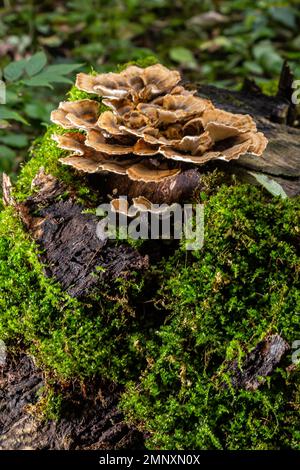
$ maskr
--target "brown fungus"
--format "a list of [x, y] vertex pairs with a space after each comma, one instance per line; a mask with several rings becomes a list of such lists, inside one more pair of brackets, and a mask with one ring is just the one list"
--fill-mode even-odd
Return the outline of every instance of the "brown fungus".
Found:
[[52, 111], [51, 116], [51, 121], [61, 126], [66, 129], [70, 129], [77, 128], [87, 130], [85, 129], [93, 128], [96, 126], [98, 118], [100, 105], [96, 101], [86, 99], [70, 102], [61, 102], [57, 110]]
[[146, 198], [142, 196], [138, 196], [140, 197], [132, 198], [132, 205], [130, 206], [127, 200], [121, 197], [119, 198], [112, 199], [110, 203], [112, 212], [125, 215], [127, 217], [135, 217], [139, 213], [146, 212], [165, 217], [170, 215], [176, 206], [176, 204], [169, 205], [165, 204], [154, 204]]
[[81, 90], [91, 93], [95, 93], [108, 99], [117, 100], [127, 98], [134, 102], [140, 102], [147, 101], [163, 93], [167, 93], [173, 89], [179, 82], [181, 78], [179, 72], [170, 70], [159, 64], [155, 64], [144, 69], [136, 66], [130, 66], [120, 73], [111, 73], [101, 74], [93, 76], [82, 73], [77, 75], [76, 83], [76, 87]]
[[212, 160], [230, 161], [244, 154], [262, 155], [267, 145], [267, 140], [263, 134], [257, 131], [256, 125], [251, 116], [231, 113], [215, 108], [211, 101], [199, 97], [179, 84], [180, 74], [159, 64], [144, 69], [134, 66], [130, 66], [122, 72], [91, 75], [81, 73], [77, 75], [76, 86], [81, 90], [102, 96], [103, 103], [111, 109], [99, 115], [99, 102], [89, 99], [72, 102], [62, 102], [57, 110], [52, 111], [51, 120], [66, 129], [80, 129], [85, 134], [70, 134], [54, 137], [60, 147], [74, 152], [69, 156], [61, 159], [62, 163], [67, 164], [85, 172], [110, 172], [126, 175], [133, 181], [152, 182], [160, 182], [165, 179], [179, 174], [186, 164], [198, 166]]

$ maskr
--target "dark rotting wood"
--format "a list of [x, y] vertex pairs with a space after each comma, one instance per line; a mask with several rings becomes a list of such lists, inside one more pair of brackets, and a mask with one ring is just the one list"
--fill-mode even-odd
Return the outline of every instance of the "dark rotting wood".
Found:
[[35, 365], [33, 359], [25, 354], [15, 358], [9, 357], [5, 366], [0, 368], [0, 450], [47, 450], [124, 449], [143, 448], [143, 435], [133, 427], [125, 423], [122, 414], [118, 409], [118, 402], [120, 394], [120, 387], [100, 380], [95, 380], [93, 384], [87, 385], [85, 398], [80, 392], [72, 396], [73, 402], [63, 412], [59, 421], [41, 419], [38, 414], [38, 405], [35, 409], [40, 393], [45, 385], [45, 381], [42, 373]]
[[229, 365], [227, 369], [230, 377], [233, 388], [243, 388], [247, 390], [255, 390], [265, 383], [266, 377], [272, 373], [275, 367], [279, 364], [286, 353], [290, 348], [287, 342], [278, 334], [267, 335], [263, 340], [259, 342], [251, 352], [247, 353], [240, 366], [236, 360]]
[[71, 198], [64, 201], [57, 198], [65, 192], [65, 186], [50, 175], [45, 175], [42, 170], [33, 183], [37, 192], [18, 207], [22, 219], [28, 230], [42, 249], [40, 257], [45, 266], [45, 272], [47, 276], [54, 277], [69, 294], [76, 297], [86, 295], [105, 283], [121, 277], [125, 278], [133, 271], [139, 271], [148, 268], [148, 257], [142, 255], [135, 249], [128, 245], [112, 242], [108, 240], [100, 240], [97, 235], [97, 225], [100, 219], [89, 213], [84, 213], [84, 207], [78, 204]]

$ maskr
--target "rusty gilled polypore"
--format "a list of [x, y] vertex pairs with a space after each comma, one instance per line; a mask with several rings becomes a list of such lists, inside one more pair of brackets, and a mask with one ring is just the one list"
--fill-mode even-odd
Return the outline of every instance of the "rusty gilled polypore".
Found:
[[234, 114], [215, 108], [211, 101], [197, 96], [180, 85], [181, 78], [179, 72], [157, 64], [144, 69], [136, 66], [130, 66], [122, 72], [91, 75], [81, 73], [77, 75], [76, 84], [77, 88], [102, 97], [102, 102], [111, 109], [100, 114], [100, 104], [97, 100], [87, 99], [70, 102], [61, 102], [58, 109], [52, 112], [51, 120], [66, 129], [77, 129], [82, 131], [53, 136], [60, 148], [71, 151], [70, 155], [61, 159], [62, 163], [88, 173], [109, 172], [127, 176], [131, 180], [138, 182], [153, 182], [158, 184], [167, 178], [173, 178], [182, 171], [184, 164], [195, 166], [202, 165], [212, 160], [233, 160], [246, 153], [261, 156], [268, 142], [263, 134], [257, 131], [256, 125], [250, 115]]

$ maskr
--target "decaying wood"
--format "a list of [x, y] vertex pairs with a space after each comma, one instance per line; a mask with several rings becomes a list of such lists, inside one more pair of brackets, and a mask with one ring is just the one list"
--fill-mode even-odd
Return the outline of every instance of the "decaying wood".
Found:
[[300, 118], [298, 110], [297, 105], [292, 102], [292, 96], [294, 92], [293, 83], [295, 79], [294, 75], [292, 72], [290, 67], [286, 61], [283, 65], [280, 77], [278, 88], [277, 97], [287, 100], [290, 104], [287, 116], [286, 124], [293, 126], [299, 126]]
[[2, 176], [2, 190], [3, 194], [2, 199], [3, 199], [3, 203], [5, 206], [9, 206], [14, 204], [14, 199], [12, 195], [12, 184], [10, 178], [7, 174], [3, 173]]
[[32, 181], [31, 185], [31, 189], [34, 191], [34, 195], [29, 199], [34, 204], [40, 206], [48, 206], [60, 196], [62, 195], [67, 188], [66, 188], [64, 184], [50, 174], [46, 174], [43, 166]]
[[[171, 204], [175, 202], [179, 202], [188, 201], [201, 182], [201, 174], [198, 169], [192, 168], [194, 169], [188, 169], [173, 177], [167, 178], [158, 183], [152, 182], [147, 183], [140, 181], [134, 182], [125, 175], [108, 175], [105, 179], [105, 188], [108, 194], [115, 197], [127, 195], [130, 198], [134, 198], [140, 196], [141, 194], [155, 204]], [[94, 178], [95, 184], [97, 184], [97, 179]]]
[[15, 359], [9, 358], [4, 368], [0, 368], [0, 450], [48, 450], [122, 449], [143, 448], [143, 436], [134, 428], [126, 424], [121, 413], [117, 408], [120, 392], [120, 388], [115, 385], [95, 380], [92, 385], [87, 386], [85, 398], [78, 392], [73, 398], [74, 402], [66, 410], [59, 421], [44, 421], [39, 418], [37, 401], [45, 382], [42, 372], [36, 368], [32, 359], [24, 354]]
[[241, 366], [235, 361], [228, 366], [227, 372], [229, 372], [232, 384], [234, 388], [242, 388], [254, 391], [260, 386], [265, 383], [266, 377], [270, 375], [274, 369], [280, 362], [285, 354], [290, 348], [287, 342], [278, 334], [267, 335], [263, 340], [259, 342], [251, 352], [246, 355]]
[[279, 177], [285, 190], [285, 183], [290, 189], [292, 185], [294, 195], [300, 193], [300, 129], [292, 127], [287, 125], [292, 104], [287, 99], [280, 96], [273, 97], [264, 95], [258, 91], [254, 94], [252, 90], [248, 91], [237, 92], [220, 89], [210, 86], [199, 86], [199, 94], [204, 97], [210, 97], [216, 106], [231, 112], [244, 113], [250, 114], [256, 122], [258, 129], [264, 133], [269, 141], [268, 145], [262, 157], [257, 157], [248, 155], [242, 156], [235, 161], [235, 165], [244, 167], [259, 172], [265, 173], [273, 176], [275, 180]]
[[39, 257], [45, 266], [45, 272], [47, 276], [55, 278], [70, 295], [78, 297], [89, 293], [96, 288], [117, 278], [128, 276], [131, 271], [139, 271], [148, 267], [148, 257], [140, 255], [138, 251], [125, 244], [117, 244], [108, 240], [100, 240], [97, 235], [97, 225], [99, 220], [95, 215], [83, 213], [84, 208], [76, 203], [71, 197], [65, 201], [57, 199], [66, 191], [64, 185], [51, 175], [46, 175], [42, 169], [33, 182], [33, 186], [36, 192], [18, 207], [23, 221], [28, 230], [43, 250]]

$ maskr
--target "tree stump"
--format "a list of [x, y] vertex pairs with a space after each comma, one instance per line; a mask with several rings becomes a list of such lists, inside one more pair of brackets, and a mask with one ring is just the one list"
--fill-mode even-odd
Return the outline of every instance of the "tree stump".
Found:
[[[22, 204], [16, 204], [12, 198], [10, 184], [6, 177], [3, 181], [4, 204], [15, 205], [27, 230], [41, 247], [40, 260], [47, 265], [45, 275], [56, 279], [72, 297], [82, 298], [100, 289], [103, 282], [111, 282], [114, 278], [126, 277], [130, 272], [148, 270], [150, 258], [136, 249], [122, 243], [112, 246], [96, 238], [97, 217], [88, 213], [82, 213], [83, 209], [72, 197], [58, 202], [57, 197], [65, 192], [64, 184], [41, 170], [34, 181], [35, 193]], [[153, 202], [169, 203], [189, 200], [196, 188], [201, 186], [201, 175], [217, 167], [234, 174], [240, 179], [257, 183], [249, 171], [264, 174], [280, 184], [288, 196], [300, 195], [300, 129], [293, 125], [299, 124], [295, 107], [289, 100], [289, 89], [283, 86], [287, 76], [283, 74], [278, 95], [274, 97], [266, 96], [250, 83], [239, 93], [204, 85], [199, 86], [197, 94], [212, 100], [215, 105], [227, 111], [252, 115], [258, 127], [270, 140], [263, 157], [244, 156], [233, 162], [212, 163], [202, 168], [189, 168], [179, 176], [160, 184], [154, 188], [152, 183], [133, 183], [125, 176], [92, 176], [89, 181], [93, 188], [101, 183], [102, 194], [118, 194], [132, 197], [142, 194], [146, 197], [151, 194]], [[110, 388], [110, 395], [105, 397], [105, 405], [93, 400], [102, 385], [90, 390], [90, 398], [80, 397], [82, 409], [79, 413], [74, 411], [59, 423], [51, 422], [40, 424], [29, 412], [35, 393], [43, 385], [43, 376], [28, 356], [20, 355], [16, 362], [9, 360], [1, 380], [1, 429], [0, 448], [5, 449], [72, 449], [135, 448], [142, 445], [142, 435], [125, 423], [118, 409], [119, 388]], [[257, 378], [263, 368], [265, 375], [271, 374], [273, 369], [280, 361], [288, 347], [282, 339], [280, 354], [270, 359], [260, 355], [265, 350], [261, 344], [247, 357], [249, 372], [246, 379], [236, 371], [235, 388], [247, 383], [251, 390], [261, 386]], [[100, 265], [105, 269], [95, 278], [95, 267]]]

